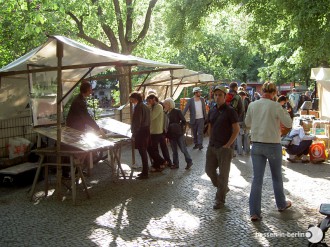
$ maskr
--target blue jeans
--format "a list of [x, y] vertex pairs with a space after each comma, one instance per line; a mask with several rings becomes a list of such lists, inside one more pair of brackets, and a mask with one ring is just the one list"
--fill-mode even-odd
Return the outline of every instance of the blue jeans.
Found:
[[198, 119], [196, 119], [194, 124], [191, 125], [192, 132], [194, 140], [194, 144], [200, 146], [203, 144], [204, 128], [204, 119], [202, 118]]
[[237, 153], [241, 155], [242, 155], [244, 150], [245, 154], [249, 154], [250, 152], [250, 138], [248, 132], [246, 135], [245, 133], [243, 134], [239, 133], [236, 140], [237, 144]]
[[177, 166], [179, 166], [178, 150], [177, 147], [179, 147], [181, 151], [184, 155], [185, 156], [185, 160], [187, 164], [192, 162], [192, 160], [188, 152], [186, 145], [184, 141], [184, 137], [182, 134], [179, 138], [175, 139], [170, 139], [170, 144], [172, 149], [173, 155], [173, 164]]
[[240, 125], [240, 130], [239, 135], [238, 135], [236, 140], [237, 148], [237, 153], [240, 155], [244, 154], [243, 153], [244, 150], [245, 154], [249, 154], [250, 152], [250, 141], [249, 132], [241, 123]]
[[267, 160], [269, 161], [270, 168], [271, 172], [276, 204], [278, 208], [285, 208], [286, 204], [286, 198], [284, 194], [282, 175], [282, 148], [281, 144], [254, 143], [253, 142], [251, 151], [251, 155], [253, 167], [253, 179], [252, 183], [250, 196], [249, 200], [250, 212], [250, 216], [254, 215], [261, 216], [261, 199], [263, 179]]

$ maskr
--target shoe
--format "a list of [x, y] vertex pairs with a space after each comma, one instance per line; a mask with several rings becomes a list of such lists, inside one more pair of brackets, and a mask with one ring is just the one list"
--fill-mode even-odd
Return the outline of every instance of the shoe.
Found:
[[148, 175], [144, 175], [144, 174], [140, 176], [138, 176], [134, 179], [140, 180], [147, 179], [149, 178]]
[[279, 208], [278, 210], [279, 212], [283, 212], [284, 211], [292, 206], [292, 202], [290, 201], [286, 201], [286, 206], [283, 208]]
[[150, 172], [162, 172], [162, 169], [160, 168], [151, 167], [150, 170]]
[[202, 150], [204, 148], [201, 144], [199, 147], [199, 150]]
[[186, 164], [188, 165], [184, 168], [187, 170], [191, 168], [190, 167], [194, 164], [191, 162]]
[[302, 163], [309, 163], [309, 160], [301, 160]]
[[220, 209], [224, 207], [224, 203], [220, 202], [216, 202], [213, 206], [213, 209]]
[[263, 218], [260, 216], [256, 215], [252, 215], [250, 219], [252, 220], [250, 221], [256, 222], [254, 221], [259, 221]]
[[148, 174], [145, 174], [141, 172], [142, 173], [140, 173], [137, 175], [138, 177], [143, 176]]
[[174, 165], [170, 166], [170, 169], [178, 169], [180, 167], [177, 165]]
[[170, 165], [168, 161], [166, 161], [161, 165], [160, 166], [161, 169], [165, 169], [166, 167]]
[[296, 163], [301, 162], [301, 160], [296, 158], [287, 158], [288, 161], [292, 163]]

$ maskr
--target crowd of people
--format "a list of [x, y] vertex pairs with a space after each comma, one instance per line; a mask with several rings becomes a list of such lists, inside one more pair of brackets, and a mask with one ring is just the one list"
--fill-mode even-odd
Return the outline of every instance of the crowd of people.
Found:
[[[307, 162], [307, 149], [311, 143], [299, 126], [292, 127], [292, 121], [294, 114], [304, 101], [310, 100], [308, 92], [298, 99], [292, 96], [277, 95], [277, 89], [275, 83], [267, 82], [263, 84], [261, 94], [255, 92], [252, 96], [247, 90], [247, 84], [232, 82], [227, 86], [217, 85], [212, 88], [212, 97], [206, 101], [202, 96], [202, 88], [194, 87], [192, 91], [193, 96], [187, 101], [183, 110], [176, 109], [174, 99], [168, 98], [161, 102], [154, 90], [147, 92], [146, 98], [139, 92], [134, 92], [129, 95], [129, 100], [133, 107], [131, 126], [132, 137], [135, 141], [135, 147], [138, 151], [142, 162], [142, 171], [138, 174], [137, 179], [149, 179], [149, 172], [160, 172], [167, 167], [177, 170], [180, 166], [178, 149], [183, 153], [186, 164], [185, 169], [189, 169], [194, 165], [184, 137], [187, 122], [185, 115], [189, 110], [189, 122], [194, 144], [193, 149], [200, 150], [204, 148], [203, 139], [206, 129], [209, 136], [209, 141], [206, 152], [205, 170], [212, 183], [217, 189], [213, 208], [218, 209], [224, 206], [229, 189], [228, 183], [231, 161], [237, 155], [250, 155], [253, 167], [253, 177], [249, 202], [251, 221], [257, 221], [261, 219], [261, 199], [263, 179], [267, 160], [271, 171], [275, 198], [278, 209], [281, 213], [293, 204], [285, 198], [281, 169], [282, 163], [282, 147], [280, 143], [281, 136], [289, 133], [295, 135], [295, 139], [287, 150], [290, 156], [288, 160], [293, 162], [300, 156], [304, 162]], [[67, 119], [67, 126], [84, 131], [87, 124], [104, 136], [103, 131], [89, 115], [87, 109], [86, 99], [91, 93], [92, 89], [88, 83], [82, 83], [80, 87], [80, 94], [73, 100]], [[166, 143], [169, 143], [172, 151], [171, 157]], [[294, 89], [291, 95], [296, 93]]]

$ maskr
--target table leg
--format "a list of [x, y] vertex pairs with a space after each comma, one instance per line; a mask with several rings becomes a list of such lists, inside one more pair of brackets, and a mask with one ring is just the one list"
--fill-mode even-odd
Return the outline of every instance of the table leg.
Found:
[[75, 206], [76, 202], [76, 186], [75, 169], [74, 159], [73, 155], [70, 155], [70, 165], [71, 185], [72, 195], [73, 203]]
[[39, 163], [38, 166], [34, 179], [32, 187], [30, 193], [30, 200], [32, 201], [36, 185], [37, 181], [38, 181], [42, 166], [44, 159], [44, 155], [40, 155]]
[[81, 178], [83, 186], [87, 195], [88, 200], [90, 197], [87, 186], [84, 175], [83, 174], [82, 170], [80, 166], [78, 166], [77, 169], [78, 169], [79, 177]]

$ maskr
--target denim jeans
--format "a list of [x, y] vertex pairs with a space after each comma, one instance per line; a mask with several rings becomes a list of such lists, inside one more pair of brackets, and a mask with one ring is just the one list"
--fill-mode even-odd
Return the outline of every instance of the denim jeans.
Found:
[[203, 145], [204, 127], [204, 119], [202, 118], [200, 119], [196, 119], [194, 124], [191, 125], [192, 132], [194, 140], [194, 144], [199, 146]]
[[237, 153], [240, 155], [244, 154], [243, 153], [244, 150], [245, 154], [249, 154], [250, 152], [250, 141], [249, 132], [245, 127], [240, 124], [240, 131], [238, 135], [236, 140], [237, 148]]
[[253, 179], [251, 187], [251, 191], [249, 200], [250, 212], [250, 216], [254, 215], [261, 216], [261, 199], [263, 180], [266, 164], [267, 160], [268, 160], [270, 167], [271, 172], [276, 204], [278, 208], [284, 208], [286, 205], [286, 198], [284, 194], [282, 175], [282, 148], [281, 144], [254, 143], [253, 142], [251, 151], [251, 155], [253, 167]]
[[179, 148], [184, 155], [185, 156], [185, 160], [187, 164], [192, 162], [192, 160], [188, 152], [186, 145], [184, 141], [184, 137], [182, 134], [179, 138], [175, 139], [170, 139], [170, 144], [172, 149], [173, 155], [173, 164], [177, 166], [179, 166], [178, 150], [177, 147], [179, 147]]

